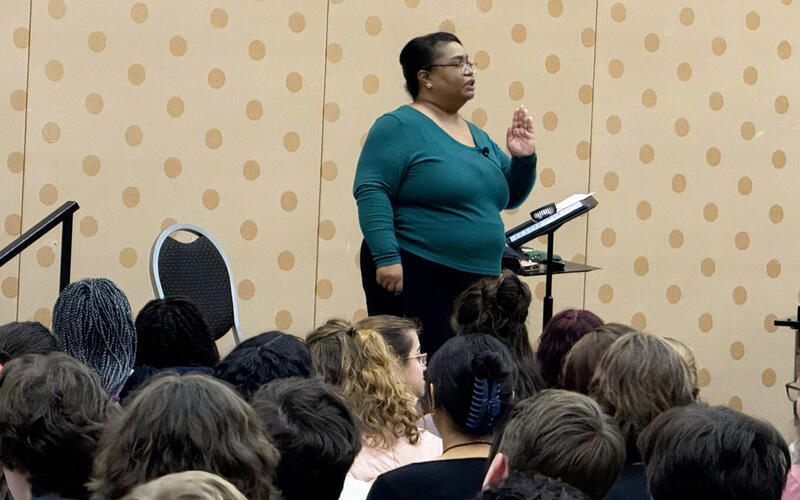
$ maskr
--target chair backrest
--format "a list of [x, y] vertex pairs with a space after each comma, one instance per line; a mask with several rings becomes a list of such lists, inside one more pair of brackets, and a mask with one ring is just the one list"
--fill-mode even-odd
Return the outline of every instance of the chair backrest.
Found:
[[[155, 294], [159, 298], [182, 296], [192, 300], [203, 313], [215, 339], [221, 338], [233, 327], [234, 339], [237, 344], [241, 341], [242, 334], [239, 327], [235, 283], [228, 260], [218, 243], [202, 228], [188, 224], [173, 224], [160, 233], [153, 245], [150, 257], [151, 280]], [[197, 236], [196, 240], [186, 243], [177, 240], [170, 236], [177, 231], [187, 231]]]

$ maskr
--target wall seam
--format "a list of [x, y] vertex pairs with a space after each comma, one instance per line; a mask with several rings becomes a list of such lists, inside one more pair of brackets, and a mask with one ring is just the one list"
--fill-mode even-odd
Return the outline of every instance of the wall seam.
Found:
[[[591, 193], [592, 154], [594, 138], [594, 115], [597, 63], [598, 30], [599, 4], [600, 0], [596, 0], [595, 5], [594, 41], [593, 48], [592, 81], [592, 98], [590, 110], [589, 152], [587, 183], [587, 188], [586, 193]], [[591, 212], [586, 215], [585, 235], [584, 240], [584, 262], [588, 264], [589, 260], [588, 251], [589, 227]], [[582, 307], [586, 309], [586, 293], [588, 273], [583, 273], [583, 294]]]

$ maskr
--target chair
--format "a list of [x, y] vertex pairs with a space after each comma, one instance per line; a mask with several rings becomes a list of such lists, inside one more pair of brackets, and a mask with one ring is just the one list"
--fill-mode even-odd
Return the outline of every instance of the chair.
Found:
[[[150, 268], [151, 280], [156, 297], [183, 296], [193, 301], [203, 313], [216, 341], [233, 328], [234, 341], [238, 345], [243, 339], [243, 335], [239, 322], [235, 283], [229, 263], [221, 247], [206, 231], [197, 226], [189, 224], [173, 224], [159, 234], [153, 245], [150, 256]], [[186, 231], [198, 237], [193, 241], [188, 243], [181, 242], [170, 236], [177, 231]]]

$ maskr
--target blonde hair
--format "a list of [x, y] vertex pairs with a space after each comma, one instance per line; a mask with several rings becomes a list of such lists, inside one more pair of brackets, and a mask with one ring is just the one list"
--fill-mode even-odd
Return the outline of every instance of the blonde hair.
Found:
[[693, 396], [696, 400], [699, 393], [698, 374], [696, 360], [693, 351], [684, 343], [672, 337], [662, 337], [666, 342], [677, 351], [681, 358], [684, 362], [692, 389]]
[[412, 445], [418, 443], [420, 434], [416, 424], [420, 415], [415, 405], [415, 398], [404, 382], [400, 365], [380, 334], [374, 330], [357, 329], [349, 322], [339, 319], [331, 319], [308, 335], [306, 342], [312, 359], [312, 371], [337, 388], [348, 401], [361, 422], [363, 433], [369, 446], [391, 448], [398, 439], [406, 437]]
[[205, 471], [185, 471], [164, 476], [134, 488], [131, 493], [125, 496], [122, 500], [247, 500], [245, 496], [232, 484], [223, 478]]

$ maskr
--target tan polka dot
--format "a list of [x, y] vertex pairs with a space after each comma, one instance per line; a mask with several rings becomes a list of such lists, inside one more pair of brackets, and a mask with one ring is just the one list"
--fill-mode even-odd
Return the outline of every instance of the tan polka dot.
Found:
[[606, 284], [604, 284], [599, 287], [598, 292], [598, 297], [601, 302], [606, 303], [610, 303], [613, 299], [613, 286]]
[[769, 333], [774, 333], [779, 328], [773, 323], [779, 318], [774, 314], [771, 313], [765, 316], [763, 326], [765, 331]]
[[637, 215], [640, 220], [645, 220], [649, 219], [652, 213], [652, 209], [651, 204], [647, 201], [641, 201], [637, 206], [636, 211]]
[[708, 203], [704, 206], [703, 213], [704, 219], [709, 222], [715, 221], [718, 217], [718, 207], [713, 203]]
[[791, 55], [792, 50], [791, 45], [788, 41], [784, 40], [779, 43], [777, 47], [777, 53], [780, 59], [788, 59]]
[[288, 23], [289, 28], [292, 32], [296, 33], [300, 33], [305, 29], [306, 23], [304, 15], [298, 12], [294, 12], [289, 16]]
[[685, 26], [690, 26], [694, 21], [695, 15], [693, 10], [689, 7], [685, 7], [680, 11], [679, 17], [681, 24]]
[[48, 14], [51, 18], [56, 19], [60, 19], [64, 17], [66, 12], [66, 8], [65, 4], [63, 0], [50, 0], [48, 3]]
[[617, 173], [613, 171], [608, 171], [603, 177], [603, 182], [604, 188], [608, 191], [612, 191], [616, 190], [619, 184], [619, 177]]
[[254, 296], [256, 291], [254, 283], [250, 279], [245, 279], [240, 281], [237, 288], [238, 297], [244, 300], [249, 300]]
[[300, 146], [300, 139], [299, 135], [295, 132], [289, 132], [284, 135], [283, 140], [283, 145], [286, 150], [290, 152], [294, 152], [298, 150]]
[[91, 93], [86, 97], [85, 102], [85, 107], [87, 111], [91, 114], [97, 114], [101, 112], [104, 106], [104, 102], [102, 96], [96, 93]]
[[316, 291], [317, 296], [323, 299], [331, 298], [333, 291], [333, 284], [330, 280], [326, 279], [322, 279], [317, 282]]
[[211, 12], [210, 19], [211, 25], [217, 28], [223, 28], [227, 25], [228, 21], [228, 15], [227, 11], [221, 8], [216, 8]]
[[36, 310], [33, 316], [33, 320], [38, 322], [50, 329], [52, 325], [52, 315], [51, 311], [47, 308], [42, 307]]
[[512, 40], [516, 43], [522, 43], [526, 40], [527, 36], [527, 30], [525, 26], [521, 24], [515, 24], [511, 30], [511, 36]]
[[680, 301], [681, 297], [681, 292], [680, 288], [676, 285], [670, 285], [666, 291], [666, 295], [667, 301], [671, 304], [675, 304]]
[[524, 87], [522, 83], [518, 81], [514, 81], [509, 84], [508, 92], [509, 96], [512, 100], [521, 100], [524, 96]]
[[687, 182], [685, 176], [681, 174], [675, 174], [672, 179], [672, 187], [673, 191], [677, 193], [681, 193], [685, 190], [687, 186]]
[[650, 144], [645, 144], [640, 147], [639, 154], [639, 158], [642, 163], [647, 164], [651, 163], [654, 159], [655, 153], [654, 149]]
[[544, 187], [552, 187], [554, 184], [556, 179], [554, 170], [549, 168], [545, 168], [540, 172], [539, 177], [540, 184]]
[[245, 220], [239, 228], [239, 232], [245, 240], [250, 241], [254, 239], [258, 233], [258, 226], [255, 222], [250, 220]]
[[39, 190], [39, 196], [40, 202], [46, 205], [53, 205], [57, 201], [58, 197], [58, 192], [55, 186], [51, 184], [46, 184]]
[[646, 327], [647, 323], [646, 317], [642, 312], [637, 312], [632, 315], [630, 322], [632, 327], [642, 332]]
[[143, 23], [147, 20], [148, 16], [148, 10], [147, 6], [143, 3], [140, 2], [133, 5], [130, 12], [131, 19], [135, 22], [139, 24]]
[[23, 171], [24, 165], [24, 155], [19, 152], [13, 152], [8, 155], [7, 160], [7, 166], [8, 170], [12, 173], [19, 173]]
[[561, 0], [549, 0], [547, 5], [547, 9], [550, 16], [555, 17], [559, 17], [563, 12], [563, 5]]
[[103, 51], [106, 45], [106, 37], [104, 33], [100, 31], [94, 31], [88, 36], [87, 41], [89, 49], [94, 52], [98, 53]]
[[545, 284], [542, 280], [541, 282], [537, 283], [535, 287], [534, 288], [534, 296], [537, 301], [541, 302], [543, 299], [546, 291]]
[[293, 319], [291, 313], [283, 308], [276, 313], [274, 322], [277, 329], [282, 331], [286, 331], [291, 327]]
[[81, 219], [79, 225], [81, 234], [86, 237], [90, 237], [95, 236], [98, 230], [98, 225], [96, 219], [90, 216], [86, 216]]
[[262, 60], [265, 56], [266, 48], [263, 42], [259, 40], [253, 40], [248, 47], [248, 54], [251, 59], [255, 61]]
[[292, 211], [297, 207], [298, 203], [298, 199], [296, 194], [292, 191], [285, 191], [281, 196], [280, 200], [280, 204], [282, 209], [287, 212]]
[[17, 214], [10, 214], [5, 218], [4, 223], [4, 229], [7, 234], [11, 236], [17, 236], [21, 231], [21, 217]]
[[769, 211], [769, 217], [771, 222], [775, 223], [779, 223], [783, 220], [784, 214], [783, 208], [779, 205], [776, 204], [771, 207]]
[[772, 259], [767, 263], [766, 268], [767, 275], [771, 278], [777, 278], [781, 273], [782, 268], [780, 263], [777, 259]]
[[763, 371], [761, 376], [762, 384], [766, 387], [772, 387], [776, 383], [777, 379], [776, 373], [771, 369], [768, 368]]
[[579, 100], [584, 104], [588, 104], [592, 102], [593, 98], [593, 86], [585, 84], [579, 88], [578, 95]]
[[730, 354], [733, 360], [740, 360], [744, 357], [745, 351], [744, 345], [741, 341], [736, 341], [730, 344]]
[[340, 118], [341, 112], [339, 105], [335, 103], [326, 103], [323, 107], [323, 117], [326, 121], [331, 122], [335, 122]]
[[372, 95], [376, 93], [379, 89], [379, 80], [377, 76], [373, 74], [369, 74], [364, 77], [362, 81], [362, 87], [365, 93]]
[[740, 250], [744, 250], [748, 248], [750, 243], [750, 238], [748, 232], [738, 232], [735, 236], [735, 244], [736, 248]]
[[781, 150], [777, 150], [772, 154], [771, 159], [772, 164], [776, 169], [780, 169], [784, 167], [786, 163], [786, 157], [785, 153]]
[[689, 121], [682, 117], [675, 121], [674, 128], [675, 134], [679, 137], [685, 137], [689, 132], [690, 126]]
[[582, 141], [577, 144], [576, 149], [576, 156], [581, 160], [585, 160], [589, 158], [591, 151], [591, 147], [589, 142], [585, 141]]
[[365, 29], [368, 34], [372, 36], [376, 36], [381, 33], [382, 27], [382, 23], [380, 18], [376, 16], [368, 16], [365, 22]]
[[679, 80], [683, 81], [687, 81], [691, 78], [692, 74], [692, 68], [690, 64], [686, 62], [682, 62], [677, 68], [677, 76]]
[[759, 28], [760, 24], [760, 18], [759, 14], [754, 11], [751, 11], [746, 15], [745, 20], [747, 28], [751, 30], [755, 30]]
[[755, 126], [751, 121], [746, 121], [742, 123], [740, 128], [740, 132], [743, 139], [748, 140], [752, 138], [755, 134]]
[[659, 37], [654, 33], [650, 33], [645, 37], [644, 42], [645, 48], [650, 52], [654, 52], [658, 50], [660, 43]]
[[656, 92], [652, 89], [647, 88], [642, 94], [641, 101], [644, 106], [648, 108], [654, 107], [657, 103], [657, 96]]
[[343, 57], [343, 51], [341, 46], [337, 43], [331, 43], [327, 45], [326, 53], [326, 57], [328, 61], [333, 63], [337, 63], [341, 61]]
[[733, 396], [729, 399], [728, 403], [728, 407], [736, 411], [741, 412], [742, 412], [743, 407], [741, 398], [737, 396]]
[[286, 271], [290, 270], [294, 267], [295, 263], [295, 257], [292, 251], [282, 251], [277, 258], [277, 262], [280, 269]]
[[122, 196], [122, 200], [124, 205], [129, 208], [132, 208], [138, 205], [140, 201], [140, 195], [139, 191], [136, 187], [130, 186], [123, 191]]
[[608, 68], [609, 73], [612, 78], [619, 78], [623, 75], [624, 71], [624, 67], [623, 62], [617, 59], [613, 59], [615, 60], [610, 61]]
[[226, 77], [224, 71], [218, 68], [213, 68], [208, 74], [208, 83], [211, 88], [218, 89], [225, 85]]
[[483, 50], [480, 50], [476, 52], [474, 57], [475, 61], [475, 67], [480, 70], [484, 70], [488, 68], [490, 64], [490, 57], [489, 53]]
[[616, 239], [616, 234], [613, 228], [604, 228], [601, 233], [601, 243], [606, 247], [611, 247], [615, 245]]
[[46, 63], [45, 68], [45, 74], [48, 79], [53, 82], [58, 81], [63, 77], [64, 70], [61, 62], [57, 60], [51, 60]]
[[169, 46], [171, 54], [177, 57], [183, 56], [187, 51], [187, 43], [184, 37], [177, 35], [171, 38]]
[[788, 111], [789, 107], [789, 101], [787, 97], [782, 95], [775, 99], [774, 107], [776, 112], [780, 114], [784, 114]]
[[713, 275], [715, 271], [716, 265], [714, 260], [710, 258], [706, 258], [701, 261], [700, 268], [701, 272], [704, 276], [709, 277]]
[[126, 129], [125, 134], [125, 140], [127, 144], [134, 147], [140, 145], [143, 139], [143, 133], [141, 128], [137, 125], [131, 125]]
[[26, 107], [27, 94], [24, 90], [18, 89], [12, 92], [10, 96], [10, 103], [13, 109], [19, 111], [23, 111]]
[[668, 242], [669, 240], [669, 245], [673, 248], [679, 248], [683, 245], [684, 241], [684, 235], [680, 230], [676, 229], [671, 231], [669, 237]]
[[260, 165], [255, 160], [249, 160], [244, 163], [243, 168], [243, 175], [246, 179], [251, 181], [257, 179], [260, 174]]
[[616, 22], [621, 22], [625, 20], [626, 16], [626, 9], [623, 3], [615, 3], [611, 8], [611, 18]]
[[335, 162], [331, 161], [325, 161], [321, 164], [321, 168], [320, 170], [322, 178], [328, 181], [333, 181], [336, 177], [338, 173], [338, 168]]
[[741, 286], [734, 287], [733, 294], [732, 293], [734, 303], [738, 305], [742, 305], [747, 299], [747, 292], [745, 288]]
[[[420, 0], [404, 0], [405, 5], [410, 8], [415, 8], [420, 4]], [[340, 2], [344, 0], [338, 0]]]
[[739, 193], [743, 195], [749, 195], [752, 190], [753, 185], [750, 177], [744, 176], [739, 179], [737, 186]]
[[713, 54], [719, 56], [725, 53], [727, 48], [727, 44], [724, 38], [720, 37], [715, 37], [712, 41], [711, 45]]
[[263, 114], [263, 108], [261, 103], [257, 100], [252, 100], [247, 103], [245, 111], [246, 116], [251, 120], [257, 120], [261, 118]]
[[216, 129], [209, 129], [205, 135], [205, 142], [208, 148], [215, 150], [222, 146], [223, 140], [223, 136], [220, 130]]
[[546, 130], [551, 131], [556, 129], [558, 125], [558, 117], [556, 113], [551, 111], [547, 111], [543, 116], [543, 128]]
[[750, 66], [744, 69], [743, 75], [743, 79], [745, 83], [749, 85], [753, 85], [757, 82], [758, 76], [758, 70], [754, 67]]
[[220, 202], [220, 197], [218, 192], [214, 189], [208, 189], [203, 192], [202, 197], [202, 202], [205, 208], [211, 210], [217, 208]]
[[184, 110], [184, 103], [182, 99], [178, 96], [173, 96], [168, 100], [166, 108], [169, 115], [173, 117], [178, 117], [183, 114]]
[[326, 240], [331, 240], [335, 235], [336, 231], [336, 227], [333, 221], [327, 219], [320, 222], [319, 227], [319, 235], [321, 239]]
[[360, 321], [368, 316], [368, 313], [366, 309], [361, 308], [354, 310], [352, 317], [352, 321], [355, 323], [359, 321]]
[[15, 298], [18, 294], [18, 279], [13, 276], [9, 276], [4, 279], [0, 285], [3, 295], [8, 298]]
[[713, 92], [715, 93], [710, 94], [708, 102], [711, 109], [715, 111], [719, 111], [723, 106], [724, 100], [722, 95], [718, 92]]
[[145, 69], [142, 65], [138, 64], [134, 64], [129, 67], [128, 72], [128, 78], [131, 83], [135, 85], [139, 85], [143, 83], [145, 79]]
[[162, 222], [160, 227], [162, 231], [167, 229], [169, 227], [177, 223], [176, 219], [175, 219], [171, 217], [166, 217]]
[[57, 142], [60, 138], [61, 131], [59, 125], [53, 122], [47, 122], [42, 128], [42, 136], [45, 142], [49, 143], [53, 143]]
[[583, 46], [588, 48], [593, 46], [595, 42], [595, 31], [591, 28], [585, 28], [581, 34], [581, 42]]
[[28, 29], [24, 27], [19, 27], [14, 30], [12, 38], [14, 45], [18, 48], [23, 49], [28, 47], [29, 33]]
[[545, 62], [545, 68], [548, 73], [553, 74], [557, 73], [560, 69], [561, 64], [560, 59], [557, 55], [551, 54], [546, 57]]
[[642, 276], [646, 275], [649, 270], [649, 263], [646, 257], [641, 256], [636, 258], [633, 264], [634, 271], [636, 275]]
[[85, 174], [89, 176], [94, 176], [98, 174], [100, 170], [101, 166], [101, 160], [95, 155], [92, 154], [85, 156], [82, 162], [82, 169]]
[[286, 88], [291, 92], [297, 92], [301, 90], [303, 85], [303, 78], [298, 72], [292, 72], [287, 75], [285, 82]]
[[585, 264], [586, 260], [586, 256], [580, 253], [576, 253], [576, 254], [572, 256], [571, 260], [578, 263]]
[[710, 371], [704, 368], [699, 370], [698, 371], [698, 385], [701, 389], [709, 386], [711, 382], [711, 376]]
[[709, 332], [713, 327], [713, 320], [712, 316], [708, 313], [703, 313], [698, 320], [698, 326], [700, 330], [705, 333]]
[[716, 147], [712, 147], [707, 150], [706, 155], [706, 160], [707, 164], [713, 167], [718, 166], [721, 162], [721, 154], [720, 150]]
[[621, 120], [619, 116], [615, 115], [612, 115], [607, 118], [606, 123], [606, 129], [609, 133], [613, 135], [619, 133], [621, 129]]
[[485, 110], [481, 108], [476, 108], [471, 115], [471, 121], [475, 124], [480, 127], [484, 127], [488, 120], [488, 116]]
[[182, 165], [179, 159], [173, 157], [169, 157], [164, 161], [163, 166], [163, 170], [166, 176], [170, 178], [177, 178], [180, 174], [182, 170]]
[[449, 19], [445, 19], [445, 20], [441, 22], [439, 26], [439, 30], [445, 32], [454, 34], [456, 31], [455, 25], [453, 21]]
[[485, 13], [489, 12], [492, 8], [492, 4], [493, 4], [492, 0], [477, 0], [477, 7], [481, 12]]
[[136, 264], [137, 260], [137, 254], [135, 250], [131, 247], [127, 247], [122, 249], [119, 255], [119, 260], [121, 265], [126, 268], [131, 268]]

